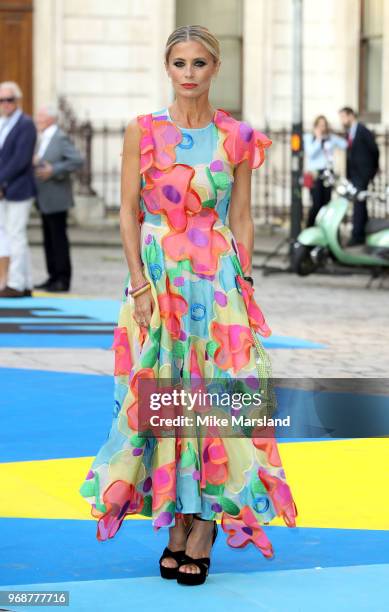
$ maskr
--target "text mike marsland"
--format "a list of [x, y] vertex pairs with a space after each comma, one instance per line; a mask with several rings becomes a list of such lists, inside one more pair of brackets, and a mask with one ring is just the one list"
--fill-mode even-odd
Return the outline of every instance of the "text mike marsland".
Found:
[[237, 426], [252, 427], [257, 427], [290, 426], [290, 415], [284, 418], [269, 418], [265, 415], [262, 417], [251, 418], [243, 415], [226, 417], [218, 417], [214, 415], [199, 415], [192, 416], [186, 416], [182, 415], [171, 418], [161, 417], [157, 415], [150, 416], [150, 425], [153, 427], [185, 427], [198, 426], [221, 427]]

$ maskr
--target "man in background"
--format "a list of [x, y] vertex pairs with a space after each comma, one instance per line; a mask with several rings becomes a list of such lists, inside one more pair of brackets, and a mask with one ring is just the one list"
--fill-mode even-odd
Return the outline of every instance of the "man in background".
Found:
[[0, 236], [1, 240], [0, 251], [0, 297], [5, 298], [31, 297], [32, 280], [30, 258], [27, 234], [27, 225], [31, 207], [33, 203], [36, 190], [32, 160], [37, 136], [36, 129], [31, 117], [23, 113], [20, 107], [23, 93], [17, 83], [10, 81], [0, 83]]
[[[347, 134], [348, 143], [347, 154], [347, 179], [359, 190], [363, 191], [367, 189], [369, 183], [375, 176], [379, 168], [379, 151], [373, 133], [363, 124], [357, 120], [357, 116], [354, 110], [349, 107], [343, 107], [339, 112], [341, 122]], [[352, 246], [363, 244], [365, 239], [365, 226], [368, 219], [367, 204], [365, 200], [363, 201], [354, 201], [353, 218], [353, 226], [352, 235], [347, 246]]]
[[53, 105], [48, 105], [39, 109], [36, 118], [36, 123], [39, 134], [39, 139], [36, 154], [34, 158], [35, 172], [37, 184], [37, 204], [41, 213], [46, 264], [48, 276], [47, 280], [34, 287], [51, 292], [69, 291], [71, 280], [71, 263], [69, 242], [67, 234], [67, 220], [68, 210], [74, 205], [71, 178], [71, 173], [83, 165], [84, 160], [65, 133], [57, 125], [57, 108]]

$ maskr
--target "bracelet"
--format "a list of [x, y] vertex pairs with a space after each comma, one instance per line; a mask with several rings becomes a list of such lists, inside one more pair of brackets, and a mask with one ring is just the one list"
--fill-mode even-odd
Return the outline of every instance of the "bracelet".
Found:
[[129, 295], [132, 295], [137, 292], [137, 291], [150, 284], [148, 280], [145, 281], [145, 282], [138, 286], [133, 288], [129, 291], [128, 292]]
[[150, 287], [150, 283], [147, 284], [149, 285], [144, 286], [136, 292], [132, 294], [131, 294], [133, 298], [143, 294], [144, 293], [149, 290]]
[[245, 278], [243, 279], [251, 283], [251, 287], [252, 286], [254, 285], [254, 281], [252, 277], [250, 276], [246, 276], [242, 277]]

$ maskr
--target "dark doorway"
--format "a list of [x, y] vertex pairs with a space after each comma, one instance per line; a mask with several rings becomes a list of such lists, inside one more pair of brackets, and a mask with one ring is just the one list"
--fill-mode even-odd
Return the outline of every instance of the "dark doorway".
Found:
[[0, 0], [0, 39], [1, 43], [0, 82], [5, 81], [16, 81], [21, 88], [23, 93], [23, 99], [22, 101], [23, 111], [30, 115], [33, 113], [33, 74], [32, 39], [32, 0]]

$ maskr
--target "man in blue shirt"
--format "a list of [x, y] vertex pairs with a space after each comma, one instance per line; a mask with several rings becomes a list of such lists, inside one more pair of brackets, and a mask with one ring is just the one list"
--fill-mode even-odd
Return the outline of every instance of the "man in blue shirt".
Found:
[[0, 291], [0, 297], [20, 297], [31, 296], [32, 280], [27, 234], [27, 225], [31, 207], [36, 193], [36, 186], [32, 161], [37, 136], [37, 132], [32, 118], [22, 112], [19, 106], [22, 98], [22, 93], [17, 83], [9, 81], [0, 83], [0, 226], [0, 282], [4, 283]]

